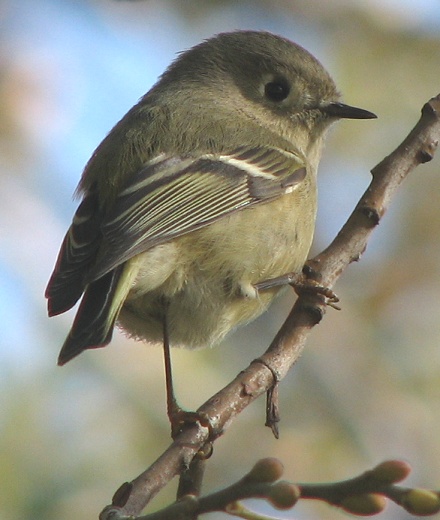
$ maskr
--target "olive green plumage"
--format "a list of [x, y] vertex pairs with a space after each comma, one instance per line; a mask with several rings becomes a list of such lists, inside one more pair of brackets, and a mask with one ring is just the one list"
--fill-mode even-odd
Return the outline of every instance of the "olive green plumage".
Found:
[[165, 319], [171, 344], [192, 348], [216, 344], [233, 328], [262, 314], [279, 291], [279, 287], [257, 293], [252, 284], [290, 272], [300, 272], [309, 251], [313, 235], [316, 210], [316, 173], [326, 128], [339, 117], [365, 118], [374, 117], [371, 113], [339, 103], [339, 95], [330, 76], [313, 56], [288, 40], [263, 32], [241, 31], [218, 35], [181, 54], [155, 85], [112, 130], [95, 151], [85, 169], [77, 191], [84, 197], [66, 236], [47, 290], [50, 316], [64, 312], [82, 298], [75, 321], [59, 356], [62, 365], [85, 349], [107, 345], [110, 340], [115, 321], [131, 336], [155, 343], [162, 340]]

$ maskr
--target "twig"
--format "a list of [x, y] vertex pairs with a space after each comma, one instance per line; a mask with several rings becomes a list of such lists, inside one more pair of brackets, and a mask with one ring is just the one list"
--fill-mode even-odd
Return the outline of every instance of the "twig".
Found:
[[[370, 235], [385, 213], [396, 190], [406, 176], [417, 166], [432, 159], [440, 138], [440, 94], [423, 106], [421, 119], [399, 147], [372, 170], [373, 180], [348, 220], [330, 246], [308, 263], [308, 276], [330, 289], [348, 265], [359, 258], [365, 249]], [[260, 359], [253, 362], [229, 384], [200, 407], [198, 412], [209, 417], [213, 434], [211, 441], [222, 434], [241, 411], [273, 385], [275, 373], [278, 381], [282, 379], [301, 354], [310, 331], [321, 319], [325, 311], [325, 300], [320, 294], [306, 293], [300, 295], [288, 317], [268, 349]], [[121, 492], [116, 494], [112, 506], [107, 506], [100, 516], [100, 520], [118, 519], [139, 514], [153, 497], [175, 476], [187, 468], [194, 456], [208, 439], [208, 429], [197, 423], [190, 425], [178, 435], [170, 447], [144, 472], [129, 484], [125, 484]]]
[[[254, 512], [243, 505], [240, 501], [251, 498], [264, 499], [277, 509], [292, 509], [300, 499], [310, 499], [321, 500], [352, 514], [364, 516], [374, 515], [383, 511], [386, 505], [386, 497], [414, 515], [423, 516], [436, 514], [440, 509], [440, 499], [439, 492], [425, 489], [402, 487], [395, 484], [406, 478], [411, 470], [405, 462], [394, 460], [386, 461], [356, 477], [338, 482], [314, 484], [297, 484], [280, 480], [284, 468], [278, 459], [268, 458], [257, 462], [250, 472], [237, 482], [226, 488], [201, 498], [189, 495], [157, 512], [136, 518], [136, 520], [191, 520], [204, 513], [223, 512], [249, 520], [271, 520], [271, 518]], [[128, 520], [133, 517], [115, 515], [113, 519]]]

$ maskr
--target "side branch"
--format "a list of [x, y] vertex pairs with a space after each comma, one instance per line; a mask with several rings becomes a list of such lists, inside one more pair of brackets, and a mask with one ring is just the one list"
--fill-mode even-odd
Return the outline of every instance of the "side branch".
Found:
[[[272, 458], [260, 459], [250, 471], [239, 480], [226, 488], [200, 498], [193, 495], [187, 495], [161, 510], [154, 513], [139, 517], [135, 520], [168, 520], [172, 519], [191, 520], [203, 514], [213, 512], [223, 512], [249, 520], [274, 520], [274, 518], [255, 513], [247, 508], [241, 501], [251, 498], [263, 499], [279, 510], [291, 510], [300, 499], [311, 499], [323, 501], [332, 506], [337, 507], [353, 515], [366, 516], [376, 515], [384, 510], [388, 498], [413, 515], [424, 516], [436, 514], [440, 509], [440, 495], [438, 491], [420, 488], [413, 488], [396, 485], [407, 477], [412, 469], [404, 461], [388, 460], [357, 476], [343, 481], [317, 484], [296, 483], [280, 480], [283, 474], [283, 465], [279, 460]], [[133, 520], [133, 517], [119, 516], [119, 520]]]
[[[307, 263], [307, 276], [330, 289], [348, 265], [359, 258], [365, 249], [370, 235], [385, 213], [397, 188], [406, 176], [417, 166], [432, 159], [440, 138], [440, 93], [423, 107], [420, 120], [400, 146], [372, 170], [373, 180], [346, 223], [330, 246]], [[209, 418], [214, 438], [220, 436], [239, 413], [254, 400], [283, 378], [300, 355], [312, 327], [319, 322], [325, 312], [325, 301], [321, 295], [306, 292], [301, 294], [283, 325], [270, 346], [263, 356], [253, 362], [229, 384], [200, 407], [198, 412]], [[132, 515], [137, 516], [155, 495], [175, 476], [181, 473], [208, 440], [209, 430], [197, 423], [189, 425], [175, 440], [167, 450], [144, 472], [130, 483], [124, 484], [115, 494], [112, 505], [105, 508], [100, 516], [100, 520], [116, 520]]]

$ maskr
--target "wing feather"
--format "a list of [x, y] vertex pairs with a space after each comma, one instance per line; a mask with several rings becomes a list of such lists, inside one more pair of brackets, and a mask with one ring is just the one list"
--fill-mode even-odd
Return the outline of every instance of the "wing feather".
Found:
[[101, 210], [99, 196], [93, 189], [88, 192], [79, 207], [63, 242], [55, 268], [46, 291], [50, 315], [58, 314], [71, 308], [78, 300], [89, 284], [102, 277], [137, 254], [157, 245], [201, 228], [241, 209], [270, 201], [294, 190], [301, 184], [307, 174], [304, 159], [299, 155], [275, 148], [261, 147], [239, 147], [230, 153], [218, 155], [206, 154], [198, 158], [160, 155], [131, 177], [107, 212]]
[[85, 288], [84, 277], [96, 255], [99, 248], [101, 234], [100, 230], [101, 218], [99, 210], [97, 193], [92, 190], [82, 201], [75, 214], [71, 225], [63, 241], [53, 273], [48, 283], [45, 295], [48, 300], [48, 308], [49, 316], [53, 316], [64, 312], [72, 307], [78, 301]]
[[102, 225], [103, 240], [98, 259], [86, 278], [90, 281], [97, 279], [138, 253], [182, 235], [201, 228], [240, 209], [269, 201], [291, 191], [304, 180], [306, 173], [305, 163], [299, 155], [272, 148], [251, 148], [241, 147], [227, 155], [205, 155], [197, 159], [175, 157], [155, 162], [152, 173], [148, 165], [133, 177], [117, 198], [111, 210], [106, 216]]

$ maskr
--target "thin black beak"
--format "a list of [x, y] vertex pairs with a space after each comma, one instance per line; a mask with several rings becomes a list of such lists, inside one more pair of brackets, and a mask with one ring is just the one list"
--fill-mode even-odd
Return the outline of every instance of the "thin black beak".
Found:
[[332, 117], [340, 118], [361, 119], [369, 119], [378, 118], [375, 114], [369, 111], [341, 103], [337, 102], [333, 102], [319, 108], [322, 112]]

